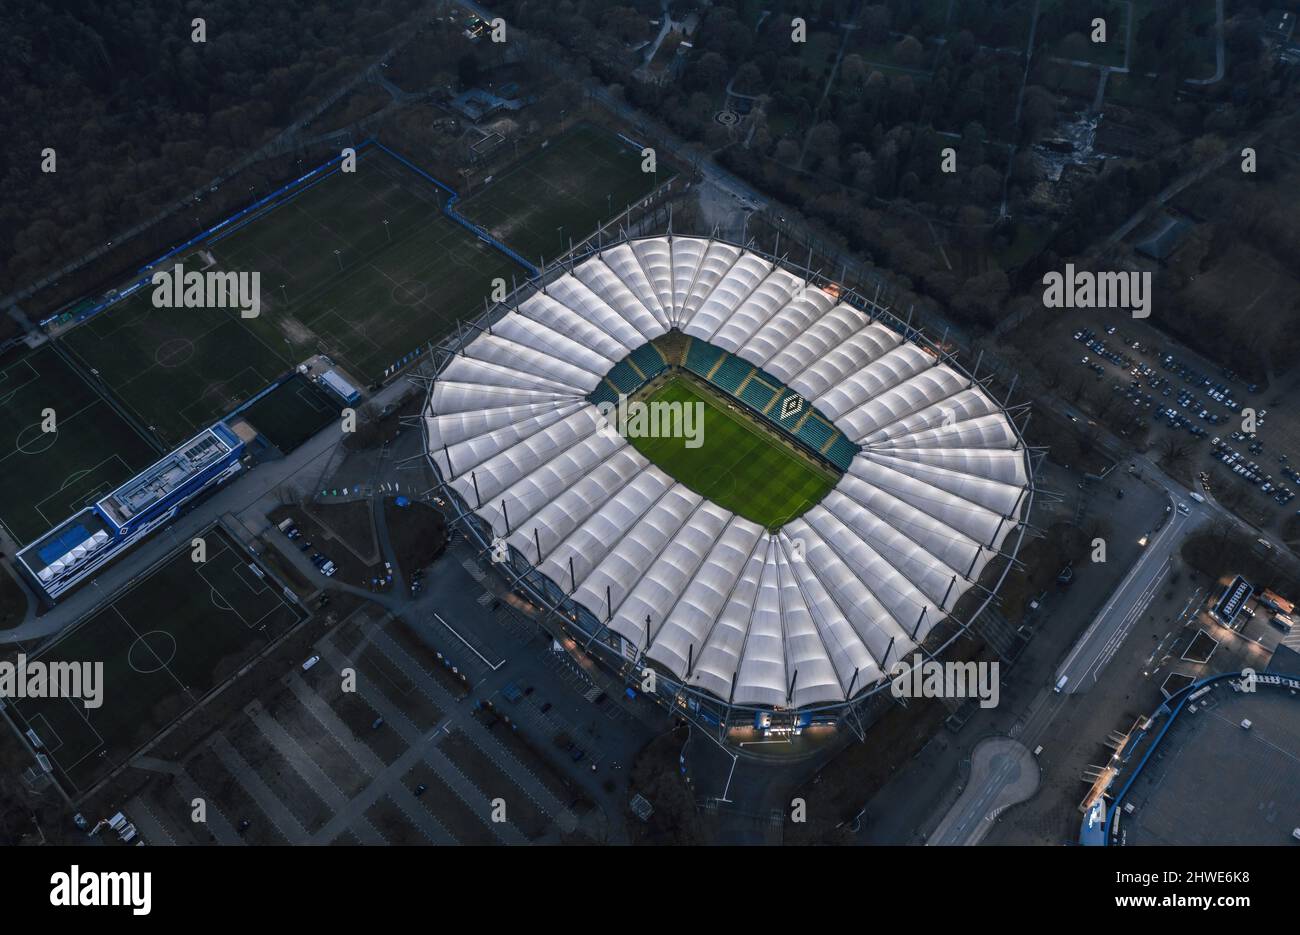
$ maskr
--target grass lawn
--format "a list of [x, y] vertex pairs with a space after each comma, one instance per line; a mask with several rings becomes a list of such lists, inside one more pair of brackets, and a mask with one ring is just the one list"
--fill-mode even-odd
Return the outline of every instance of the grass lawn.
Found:
[[601, 223], [639, 201], [676, 174], [658, 152], [657, 174], [643, 173], [641, 153], [603, 129], [583, 123], [553, 140], [546, 148], [495, 178], [487, 187], [459, 203], [458, 211], [534, 263], [543, 257], [552, 259], [568, 250], [570, 238], [576, 244], [594, 232]]
[[[6, 481], [0, 489], [0, 522], [18, 543], [26, 545], [75, 512], [158, 459], [160, 453], [125, 420], [51, 346], [9, 357], [0, 367], [0, 472]], [[42, 432], [43, 410], [53, 409], [56, 432]]]
[[301, 374], [295, 375], [244, 411], [243, 417], [285, 454], [295, 449], [327, 424], [339, 418], [342, 404], [324, 389]]
[[674, 377], [647, 397], [646, 401], [703, 405], [703, 441], [699, 448], [686, 448], [683, 438], [629, 438], [630, 444], [676, 480], [720, 506], [773, 530], [814, 506], [833, 488], [839, 477], [832, 471], [815, 465], [793, 452], [772, 434], [759, 427], [741, 408], [684, 377]]
[[88, 371], [93, 369], [109, 390], [166, 448], [176, 446], [265, 387], [290, 367], [290, 361], [283, 343], [277, 349], [241, 320], [238, 311], [213, 308], [153, 308], [150, 289], [146, 288], [71, 330], [58, 340]]
[[91, 710], [75, 699], [24, 699], [12, 705], [23, 727], [36, 730], [70, 793], [82, 792], [234, 673], [258, 651], [297, 623], [299, 612], [288, 605], [275, 584], [254, 575], [248, 567], [249, 555], [223, 532], [214, 528], [204, 534], [208, 552], [206, 563], [194, 564], [188, 544], [138, 583], [77, 625], [38, 658], [43, 661], [99, 662], [103, 663], [102, 706]]

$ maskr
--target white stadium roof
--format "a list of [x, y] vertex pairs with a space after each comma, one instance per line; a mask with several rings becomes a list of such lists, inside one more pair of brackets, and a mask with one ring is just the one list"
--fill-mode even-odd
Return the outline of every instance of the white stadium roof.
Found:
[[[680, 681], [732, 704], [787, 707], [843, 702], [879, 681], [945, 617], [1020, 523], [1031, 478], [1026, 453], [1008, 416], [971, 378], [888, 326], [753, 252], [709, 239], [676, 236], [636, 240], [603, 249], [506, 314], [447, 363], [434, 384], [426, 416], [428, 455], [458, 494], [522, 555], [567, 592], [575, 579], [572, 597]], [[778, 377], [811, 402], [862, 451], [822, 502], [773, 533], [716, 505], [672, 479], [606, 426], [587, 394], [631, 351], [672, 329], [721, 347]]]

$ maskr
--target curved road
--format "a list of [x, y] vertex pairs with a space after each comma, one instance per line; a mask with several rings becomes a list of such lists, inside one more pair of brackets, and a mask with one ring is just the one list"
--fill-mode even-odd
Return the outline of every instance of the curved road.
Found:
[[1004, 809], [1029, 799], [1037, 792], [1040, 778], [1040, 769], [1035, 758], [1025, 745], [1009, 737], [999, 736], [982, 740], [972, 752], [968, 785], [927, 841], [927, 846], [954, 846], [978, 844]]

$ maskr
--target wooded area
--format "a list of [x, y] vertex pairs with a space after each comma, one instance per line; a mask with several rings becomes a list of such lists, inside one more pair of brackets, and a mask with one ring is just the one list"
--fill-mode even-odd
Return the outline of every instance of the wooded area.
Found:
[[[315, 101], [325, 96], [384, 50], [419, 5], [413, 0], [382, 0], [366, 4], [289, 0], [270, 5], [250, 0], [232, 0], [217, 7], [153, 0], [59, 3], [0, 0], [6, 54], [0, 60], [0, 124], [6, 136], [0, 159], [0, 290], [5, 293], [106, 243], [122, 231], [156, 216], [274, 137]], [[206, 17], [206, 42], [193, 42], [194, 17]], [[43, 150], [54, 149], [56, 172], [41, 172]]]

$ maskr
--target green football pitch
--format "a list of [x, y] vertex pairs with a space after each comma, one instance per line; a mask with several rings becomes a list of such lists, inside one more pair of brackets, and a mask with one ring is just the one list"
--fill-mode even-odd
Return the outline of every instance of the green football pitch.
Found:
[[206, 563], [194, 563], [189, 543], [140, 581], [81, 622], [36, 658], [44, 662], [98, 662], [103, 663], [102, 706], [88, 709], [79, 699], [23, 699], [14, 703], [21, 725], [35, 731], [72, 795], [85, 790], [243, 666], [256, 653], [293, 626], [300, 617], [271, 580], [256, 576], [249, 567], [250, 556], [224, 532], [214, 527], [203, 534], [207, 549]]
[[[0, 364], [0, 471], [5, 481], [0, 487], [0, 522], [20, 545], [29, 543], [72, 514], [107, 493], [161, 456], [157, 450], [94, 391], [93, 387], [49, 345], [9, 358]], [[55, 432], [43, 432], [43, 412], [52, 410]]]
[[758, 426], [741, 408], [684, 377], [674, 377], [647, 397], [644, 401], [703, 405], [703, 443], [697, 448], [686, 448], [683, 438], [628, 438], [629, 442], [648, 459], [684, 485], [722, 507], [773, 531], [818, 503], [839, 481], [834, 471], [814, 465], [787, 448], [771, 434]]
[[240, 413], [256, 430], [284, 453], [293, 451], [326, 425], [339, 419], [342, 405], [319, 385], [300, 374], [295, 375]]
[[642, 154], [607, 131], [584, 123], [562, 134], [537, 155], [529, 157], [495, 178], [487, 187], [458, 203], [458, 211], [537, 265], [541, 258], [554, 258], [568, 251], [570, 239], [576, 244], [593, 233], [602, 222], [622, 213], [628, 205], [634, 205], [676, 174], [659, 158], [656, 174], [642, 171]]
[[231, 232], [196, 246], [183, 260], [186, 272], [201, 269], [260, 273], [262, 302], [259, 316], [244, 320], [236, 309], [152, 307], [152, 285], [69, 331], [60, 340], [111, 392], [167, 445], [177, 445], [313, 353], [325, 353], [361, 382], [377, 381], [404, 358], [454, 330], [456, 321], [478, 314], [495, 278], [523, 278], [523, 268], [440, 212], [441, 192], [434, 184], [387, 153], [374, 147], [362, 150], [355, 173], [334, 172], [288, 200], [269, 207]]

